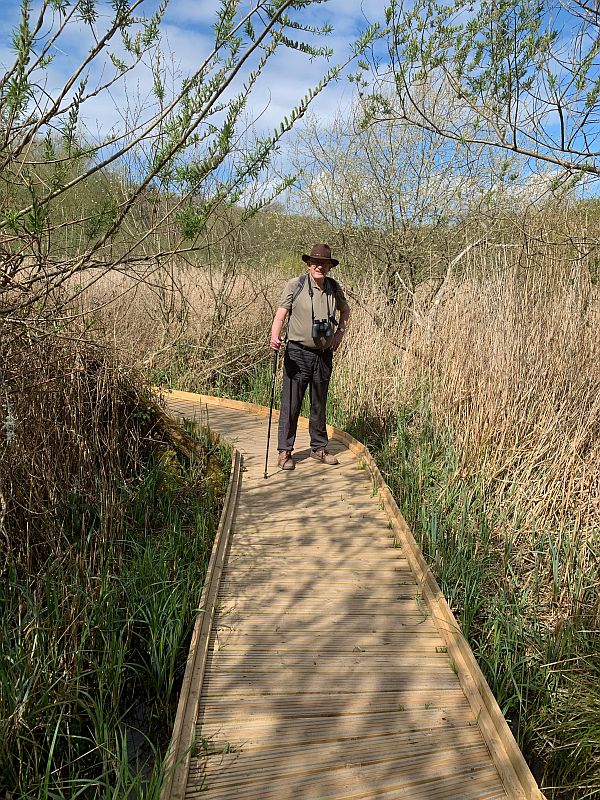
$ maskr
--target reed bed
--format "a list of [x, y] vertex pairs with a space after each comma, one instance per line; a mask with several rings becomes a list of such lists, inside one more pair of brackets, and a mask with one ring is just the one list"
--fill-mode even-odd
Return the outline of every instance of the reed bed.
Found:
[[[450, 433], [457, 459], [455, 480], [475, 475], [490, 499], [502, 510], [505, 529], [528, 531], [533, 524], [567, 526], [584, 542], [591, 541], [600, 524], [600, 478], [597, 466], [600, 453], [600, 290], [590, 282], [589, 271], [573, 266], [566, 252], [562, 260], [540, 266], [540, 254], [525, 263], [522, 253], [515, 253], [511, 265], [502, 251], [502, 264], [480, 251], [460, 276], [448, 281], [436, 303], [415, 300], [410, 310], [388, 302], [372, 284], [354, 285], [352, 322], [339, 355], [331, 395], [333, 413], [350, 421], [374, 419], [385, 423], [405, 405], [419, 405], [424, 390], [435, 426]], [[100, 307], [95, 319], [132, 363], [147, 367], [153, 379], [183, 388], [242, 393], [252, 390], [257, 379], [268, 386], [261, 374], [271, 361], [267, 346], [270, 324], [281, 286], [291, 267], [246, 271], [228, 277], [216, 270], [209, 274], [181, 268], [175, 289], [127, 285], [120, 276], [112, 277], [109, 288], [98, 286], [93, 300], [87, 297], [85, 316]], [[164, 305], [172, 309], [171, 327], [165, 325]]]
[[[336, 277], [348, 288], [353, 309], [350, 326], [337, 359], [330, 394], [330, 420], [365, 440], [372, 449], [466, 633], [497, 698], [548, 797], [584, 800], [600, 792], [600, 737], [598, 732], [600, 541], [600, 298], [591, 256], [583, 255], [573, 233], [558, 238], [543, 227], [566, 223], [543, 219], [535, 238], [529, 229], [515, 243], [489, 242], [471, 250], [455, 273], [442, 282], [427, 278], [410, 297], [388, 298], [377, 281], [376, 268], [344, 273], [344, 253]], [[151, 379], [184, 389], [219, 393], [269, 404], [271, 356], [267, 347], [271, 320], [283, 281], [304, 269], [300, 260], [287, 259], [282, 263], [208, 272], [175, 267], [181, 331], [168, 346], [156, 293], [138, 286], [135, 302], [99, 317], [129, 358], [147, 367]], [[101, 292], [93, 302], [103, 305]]]
[[275, 310], [280, 279], [261, 264], [233, 271], [222, 266], [211, 268], [196, 268], [180, 263], [167, 271], [153, 274], [140, 283], [135, 277], [113, 272], [106, 274], [79, 298], [76, 312], [102, 341], [110, 341], [123, 362], [145, 370], [155, 382], [167, 387], [193, 390], [202, 387], [234, 393], [246, 385], [256, 363], [268, 362], [268, 354], [265, 349], [266, 331]]
[[160, 414], [136, 374], [121, 364], [102, 346], [82, 341], [83, 332], [58, 330], [50, 319], [44, 332], [31, 326], [2, 330], [0, 369], [0, 480], [2, 548], [0, 602], [0, 795], [6, 798], [159, 797], [163, 756], [173, 718], [190, 632], [216, 525], [227, 472], [222, 471], [215, 443], [207, 438], [192, 464], [174, 448]]
[[539, 263], [540, 257], [522, 260], [517, 263], [476, 263], [445, 286], [445, 298], [406, 333], [391, 317], [376, 331], [371, 318], [355, 314], [346, 352], [341, 356], [334, 391], [334, 407], [341, 408], [340, 423], [360, 431], [368, 408], [376, 435], [371, 437], [381, 466], [463, 626], [498, 699], [548, 796], [559, 798], [588, 798], [600, 793], [600, 742], [597, 721], [600, 667], [600, 566], [600, 297], [587, 269], [569, 259]]

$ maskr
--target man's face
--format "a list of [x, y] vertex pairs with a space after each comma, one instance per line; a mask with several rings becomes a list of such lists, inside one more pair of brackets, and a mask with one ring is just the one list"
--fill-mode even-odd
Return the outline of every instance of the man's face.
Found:
[[309, 260], [308, 263], [309, 271], [314, 281], [318, 281], [328, 274], [332, 267], [332, 262], [324, 260]]

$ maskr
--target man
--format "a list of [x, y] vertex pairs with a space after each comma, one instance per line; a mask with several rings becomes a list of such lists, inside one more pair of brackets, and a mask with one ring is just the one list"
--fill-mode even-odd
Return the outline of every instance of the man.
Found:
[[[309, 431], [312, 457], [325, 464], [335, 465], [339, 460], [327, 451], [328, 439], [326, 425], [326, 404], [333, 357], [343, 338], [350, 312], [350, 308], [340, 286], [327, 273], [340, 262], [331, 257], [331, 250], [328, 244], [314, 244], [309, 255], [305, 254], [301, 257], [308, 267], [308, 274], [289, 280], [285, 287], [272, 325], [270, 347], [277, 351], [281, 345], [280, 337], [282, 328], [288, 317], [288, 342], [284, 359], [284, 372], [278, 435], [279, 467], [284, 470], [292, 470], [296, 467], [292, 456], [301, 406], [307, 387], [309, 388], [310, 404]], [[339, 324], [336, 320], [336, 310], [340, 313]]]

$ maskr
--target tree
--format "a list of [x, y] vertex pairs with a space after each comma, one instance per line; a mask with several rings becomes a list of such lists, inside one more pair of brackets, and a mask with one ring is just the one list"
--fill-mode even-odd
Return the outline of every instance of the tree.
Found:
[[[345, 261], [359, 275], [369, 275], [371, 284], [376, 284], [391, 305], [402, 299], [401, 306], [416, 313], [414, 299], [418, 289], [422, 311], [434, 300], [449, 273], [449, 268], [482, 234], [487, 214], [496, 218], [512, 188], [512, 179], [520, 175], [519, 166], [505, 157], [495, 157], [488, 148], [461, 145], [429, 130], [408, 124], [397, 114], [390, 113], [383, 119], [375, 121], [372, 114], [372, 99], [359, 94], [349, 112], [341, 113], [327, 128], [309, 116], [306, 125], [297, 131], [296, 166], [302, 177], [299, 186], [308, 210], [332, 226], [334, 236], [343, 248]], [[437, 119], [443, 120], [450, 111], [438, 93]], [[387, 109], [396, 110], [397, 100], [392, 93], [385, 98]]]
[[[389, 62], [378, 76], [387, 89], [393, 84], [399, 101], [392, 109], [382, 94], [374, 91], [372, 110], [374, 118], [396, 115], [416, 125], [462, 143], [493, 146], [559, 167], [564, 176], [600, 176], [600, 131], [598, 127], [600, 107], [600, 20], [597, 3], [586, 0], [559, 0], [550, 3], [539, 0], [484, 0], [480, 4], [465, 0], [441, 3], [436, 0], [417, 0], [413, 3], [393, 0], [386, 9]], [[452, 113], [444, 118], [436, 113], [439, 95], [454, 97]]]
[[[271, 135], [253, 135], [245, 115], [250, 97], [264, 75], [266, 65], [282, 47], [297, 50], [312, 58], [331, 58], [331, 49], [313, 43], [316, 38], [330, 33], [330, 26], [316, 27], [303, 22], [313, 7], [328, 0], [222, 0], [214, 22], [212, 44], [191, 75], [177, 76], [168, 72], [160, 29], [169, 0], [162, 0], [148, 16], [139, 16], [151, 0], [44, 0], [35, 16], [31, 0], [22, 0], [20, 25], [13, 35], [14, 61], [0, 81], [0, 309], [5, 319], [18, 320], [25, 310], [38, 307], [76, 276], [80, 286], [88, 284], [103, 272], [116, 267], [145, 274], [160, 267], [177, 253], [193, 253], [200, 248], [207, 223], [218, 211], [239, 204], [249, 184], [258, 179], [281, 140], [326, 85], [340, 73], [341, 65], [331, 67]], [[85, 130], [85, 109], [98, 100], [107, 99], [119, 88], [128, 99], [120, 110], [122, 123], [98, 137]], [[55, 90], [49, 91], [54, 55], [66, 49], [69, 35], [88, 38], [91, 47]], [[131, 99], [132, 84], [141, 76], [151, 84], [150, 99], [136, 106]], [[265, 196], [245, 210], [246, 215], [263, 206], [290, 183], [286, 176]], [[375, 34], [371, 29], [355, 44], [357, 54]]]

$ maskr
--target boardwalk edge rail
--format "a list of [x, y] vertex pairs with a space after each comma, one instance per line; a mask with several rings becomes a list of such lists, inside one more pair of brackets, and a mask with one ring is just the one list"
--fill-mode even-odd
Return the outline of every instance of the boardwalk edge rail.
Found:
[[228, 486], [200, 600], [199, 612], [194, 625], [170, 744], [165, 761], [165, 779], [160, 796], [162, 800], [180, 800], [184, 799], [190, 762], [195, 744], [194, 733], [209, 646], [210, 633], [213, 623], [222, 573], [227, 552], [232, 524], [239, 495], [243, 466], [243, 458], [238, 450], [234, 449]]
[[[477, 721], [483, 737], [509, 798], [517, 800], [546, 800], [537, 784], [459, 625], [422, 554], [420, 549], [378, 467], [366, 446], [346, 432], [327, 425], [328, 435], [346, 445], [350, 451], [363, 459], [368, 466], [378, 490], [378, 495], [391, 521], [396, 543], [408, 560], [428, 610], [445, 643], [460, 683]], [[229, 487], [211, 557], [200, 608], [204, 611], [197, 619], [191, 643], [170, 747], [166, 763], [167, 777], [160, 800], [183, 800], [193, 744], [193, 737], [207, 655], [211, 627], [220, 579], [241, 482], [241, 455], [235, 450]], [[160, 389], [163, 395], [206, 405], [214, 405], [267, 416], [270, 409], [260, 405], [219, 397], [165, 389]], [[299, 427], [308, 428], [308, 419], [300, 417]]]

